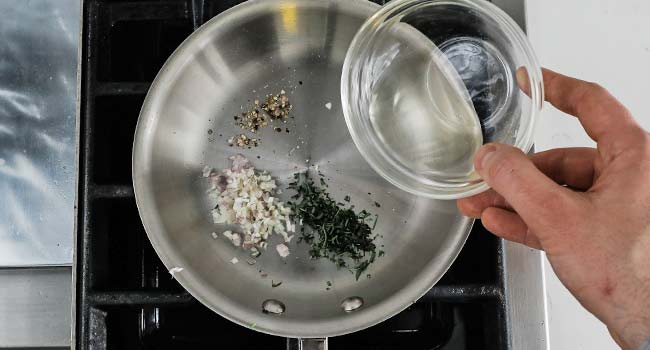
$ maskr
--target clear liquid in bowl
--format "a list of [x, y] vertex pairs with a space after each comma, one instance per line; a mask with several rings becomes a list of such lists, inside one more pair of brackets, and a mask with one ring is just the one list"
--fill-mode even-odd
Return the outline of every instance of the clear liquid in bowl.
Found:
[[483, 143], [481, 124], [466, 88], [455, 69], [440, 50], [418, 30], [405, 23], [397, 23], [390, 27], [384, 43], [385, 54], [377, 56], [372, 64], [379, 76], [372, 86], [369, 112], [371, 125], [393, 159], [424, 178], [439, 182], [470, 182], [478, 179], [473, 164], [474, 156]]

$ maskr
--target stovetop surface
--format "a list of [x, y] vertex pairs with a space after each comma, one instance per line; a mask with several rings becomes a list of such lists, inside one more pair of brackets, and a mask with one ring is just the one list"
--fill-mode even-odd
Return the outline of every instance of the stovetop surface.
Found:
[[[182, 349], [207, 347], [229, 349], [284, 349], [287, 339], [260, 333], [237, 325], [212, 312], [189, 295], [169, 274], [156, 255], [146, 236], [137, 211], [131, 181], [131, 147], [137, 118], [149, 85], [168, 56], [193, 31], [210, 18], [241, 1], [196, 0], [136, 1], [123, 2], [86, 0], [83, 11], [80, 166], [76, 276], [76, 349]], [[440, 282], [419, 301], [400, 314], [378, 325], [356, 333], [330, 339], [331, 349], [508, 349], [508, 330], [506, 318], [505, 275], [502, 243], [477, 223], [459, 257]]]

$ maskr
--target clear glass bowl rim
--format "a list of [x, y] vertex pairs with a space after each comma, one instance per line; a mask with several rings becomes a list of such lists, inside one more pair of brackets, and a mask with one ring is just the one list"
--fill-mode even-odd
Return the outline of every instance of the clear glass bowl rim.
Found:
[[487, 16], [496, 22], [514, 44], [514, 50], [523, 54], [525, 64], [521, 66], [525, 68], [529, 78], [531, 104], [529, 111], [522, 111], [517, 137], [514, 146], [526, 153], [531, 150], [534, 140], [534, 131], [544, 101], [542, 71], [533, 50], [526, 36], [514, 20], [494, 4], [484, 0], [396, 0], [387, 4], [365, 21], [351, 42], [344, 61], [341, 80], [341, 98], [345, 120], [354, 143], [364, 158], [377, 173], [398, 188], [416, 195], [437, 199], [455, 199], [472, 196], [490, 188], [483, 180], [461, 186], [455, 186], [430, 180], [433, 185], [423, 183], [417, 174], [400, 164], [393, 161], [380, 146], [378, 137], [372, 133], [360, 116], [353, 112], [351, 102], [354, 98], [351, 94], [350, 87], [353, 77], [353, 68], [356, 62], [363, 59], [363, 50], [378, 27], [396, 14], [403, 15], [417, 11], [421, 6], [438, 5], [464, 6]]

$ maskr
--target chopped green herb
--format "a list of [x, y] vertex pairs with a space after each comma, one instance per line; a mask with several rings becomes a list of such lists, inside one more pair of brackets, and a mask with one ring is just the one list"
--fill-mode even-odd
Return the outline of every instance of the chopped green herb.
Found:
[[272, 288], [274, 288], [279, 287], [282, 283], [282, 281], [280, 281], [276, 283], [276, 282], [272, 280]]
[[359, 265], [356, 268], [355, 279], [358, 280], [362, 273], [366, 270], [370, 263], [368, 260], [364, 261]]
[[377, 208], [381, 207], [380, 203], [379, 203], [375, 201], [374, 204]]
[[[373, 241], [377, 235], [372, 235], [372, 229], [370, 225], [375, 226], [377, 221], [377, 216], [363, 210], [357, 213], [352, 205], [348, 208], [332, 199], [326, 189], [327, 184], [320, 187], [305, 173], [294, 174], [294, 181], [289, 184], [289, 188], [296, 192], [288, 204], [292, 209], [294, 218], [303, 222], [299, 242], [305, 242], [311, 246], [309, 251], [311, 259], [327, 258], [341, 268], [346, 268], [353, 272], [357, 280], [375, 259], [377, 255], [377, 248]], [[347, 196], [343, 199], [348, 203], [351, 197]], [[325, 181], [321, 179], [321, 185]]]
[[331, 281], [327, 281], [326, 283], [328, 287], [331, 287], [332, 286], [332, 282]]

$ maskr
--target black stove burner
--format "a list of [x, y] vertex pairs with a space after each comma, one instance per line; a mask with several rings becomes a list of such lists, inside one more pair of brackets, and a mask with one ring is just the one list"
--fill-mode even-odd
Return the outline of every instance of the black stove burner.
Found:
[[[211, 17], [240, 2], [233, 0], [180, 0], [119, 2], [104, 0], [85, 0], [84, 5], [82, 72], [81, 139], [76, 281], [76, 333], [74, 346], [80, 350], [119, 349], [286, 349], [287, 340], [253, 331], [230, 322], [211, 311], [198, 302], [173, 280], [156, 255], [146, 237], [136, 208], [131, 181], [131, 154], [132, 138], [140, 108], [151, 81], [169, 54], [194, 30]], [[416, 350], [509, 349], [504, 282], [503, 252], [501, 241], [488, 234], [477, 224], [459, 258], [438, 284], [419, 301], [403, 312], [378, 325], [356, 333], [330, 339], [330, 348], [364, 350], [403, 349]]]

